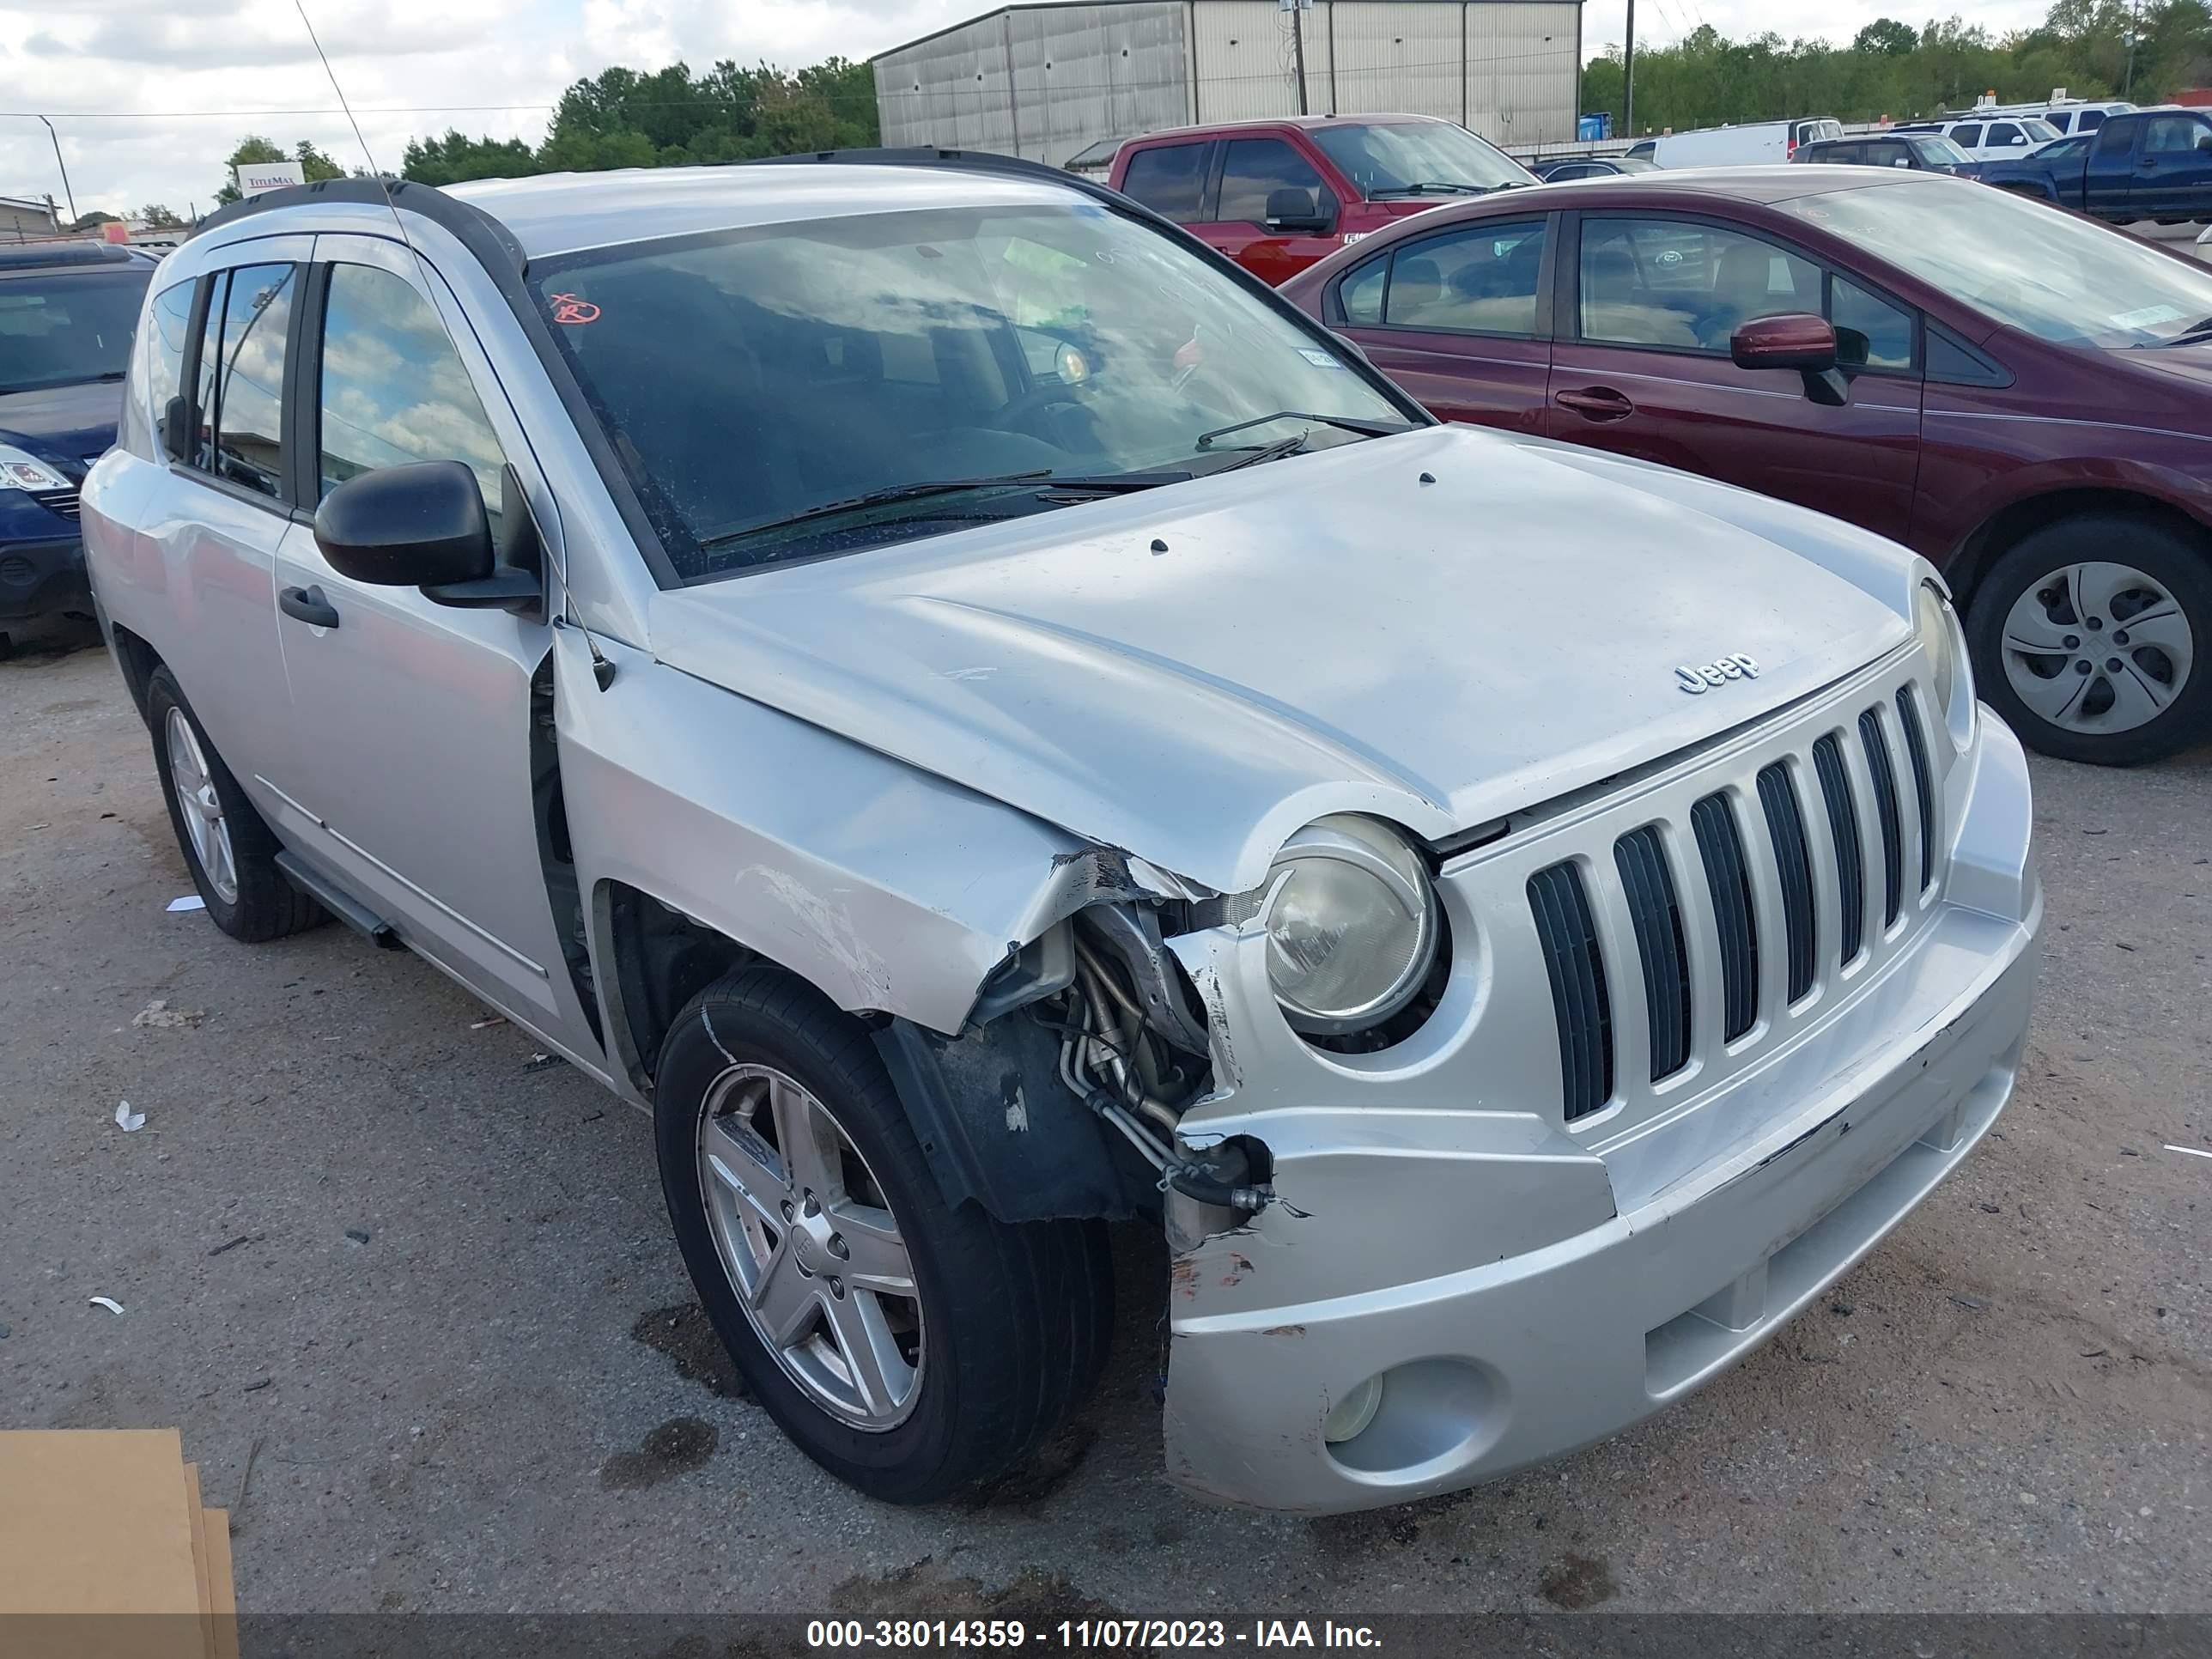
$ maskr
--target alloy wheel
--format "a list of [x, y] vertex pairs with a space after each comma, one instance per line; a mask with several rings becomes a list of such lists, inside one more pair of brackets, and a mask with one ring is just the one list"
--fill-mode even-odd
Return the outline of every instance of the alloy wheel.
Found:
[[2097, 562], [2063, 566], [2030, 586], [2014, 602], [2006, 617], [2002, 642], [2003, 669], [2013, 691], [2031, 712], [2062, 729], [2090, 735], [2120, 732], [2144, 725], [2169, 708], [2186, 684], [2193, 664], [2194, 634], [2179, 601], [2162, 583], [2128, 564]]
[[738, 1063], [720, 1074], [708, 1092], [697, 1133], [697, 1170], [710, 1231], [740, 1305], [765, 1346], [814, 1403], [852, 1427], [879, 1433], [903, 1422], [919, 1398], [925, 1352], [921, 1306], [908, 1249], [882, 1188], [837, 1120], [802, 1084], [769, 1066]]
[[165, 741], [170, 766], [171, 783], [193, 853], [211, 889], [225, 904], [236, 904], [239, 898], [237, 867], [224, 809], [209, 764], [190, 720], [180, 708], [170, 707], [165, 720]]

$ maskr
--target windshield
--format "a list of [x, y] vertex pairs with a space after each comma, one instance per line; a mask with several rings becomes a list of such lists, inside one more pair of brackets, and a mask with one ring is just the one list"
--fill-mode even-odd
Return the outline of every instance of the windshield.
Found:
[[1319, 127], [1310, 134], [1333, 162], [1367, 198], [1418, 192], [1425, 186], [1448, 186], [1438, 193], [1478, 192], [1536, 182], [1528, 169], [1465, 129], [1445, 121], [1348, 125]]
[[148, 273], [143, 270], [39, 273], [0, 280], [0, 393], [123, 378]]
[[2056, 128], [2045, 120], [2031, 118], [2021, 119], [2018, 124], [2032, 143], [2040, 143], [2054, 141], [2062, 136]]
[[1324, 333], [1299, 327], [1173, 240], [1097, 204], [931, 210], [835, 218], [608, 249], [532, 265], [531, 283], [680, 577], [690, 580], [957, 529], [977, 520], [1037, 511], [1411, 425], [1407, 413], [1357, 373]]
[[1784, 210], [1841, 236], [2001, 322], [2059, 344], [2127, 346], [2163, 343], [2212, 320], [2212, 270], [2087, 221], [2057, 213], [2032, 198], [1971, 182], [1931, 178], [1887, 187], [1833, 191], [1777, 204]]
[[1954, 142], [1942, 136], [1910, 139], [1912, 148], [1923, 161], [1929, 167], [1952, 167], [1972, 164], [1972, 158]]

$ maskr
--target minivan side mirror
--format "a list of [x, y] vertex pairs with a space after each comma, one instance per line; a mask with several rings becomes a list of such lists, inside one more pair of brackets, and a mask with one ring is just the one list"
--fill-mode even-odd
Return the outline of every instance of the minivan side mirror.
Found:
[[333, 569], [352, 580], [371, 585], [441, 587], [483, 581], [493, 575], [495, 555], [481, 488], [474, 471], [458, 460], [418, 462], [377, 469], [346, 480], [325, 494], [314, 515], [313, 532], [317, 544]]
[[1848, 400], [1848, 382], [1838, 368], [1836, 333], [1826, 319], [1808, 313], [1784, 313], [1751, 319], [1739, 325], [1730, 338], [1730, 356], [1736, 367], [1747, 369], [1795, 369], [1803, 375], [1806, 394], [1814, 403], [1839, 407]]
[[1333, 216], [1321, 212], [1312, 191], [1295, 186], [1286, 186], [1270, 191], [1267, 199], [1264, 224], [1268, 230], [1282, 233], [1324, 233], [1332, 227]]

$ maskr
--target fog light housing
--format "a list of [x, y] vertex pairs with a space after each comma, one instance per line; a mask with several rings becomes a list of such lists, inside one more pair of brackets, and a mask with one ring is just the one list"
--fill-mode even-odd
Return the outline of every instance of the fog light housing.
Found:
[[1323, 1434], [1325, 1443], [1340, 1444], [1354, 1439], [1371, 1425], [1381, 1406], [1383, 1391], [1382, 1377], [1378, 1374], [1357, 1385], [1335, 1406], [1324, 1423]]

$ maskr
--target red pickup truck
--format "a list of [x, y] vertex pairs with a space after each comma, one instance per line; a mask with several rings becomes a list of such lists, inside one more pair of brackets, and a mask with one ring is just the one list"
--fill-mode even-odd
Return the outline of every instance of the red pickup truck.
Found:
[[1401, 218], [1445, 202], [1539, 182], [1527, 168], [1455, 123], [1420, 115], [1279, 118], [1177, 129], [1124, 142], [1114, 157], [1108, 181], [1115, 188], [1186, 228], [1271, 283], [1279, 283], [1325, 256]]

